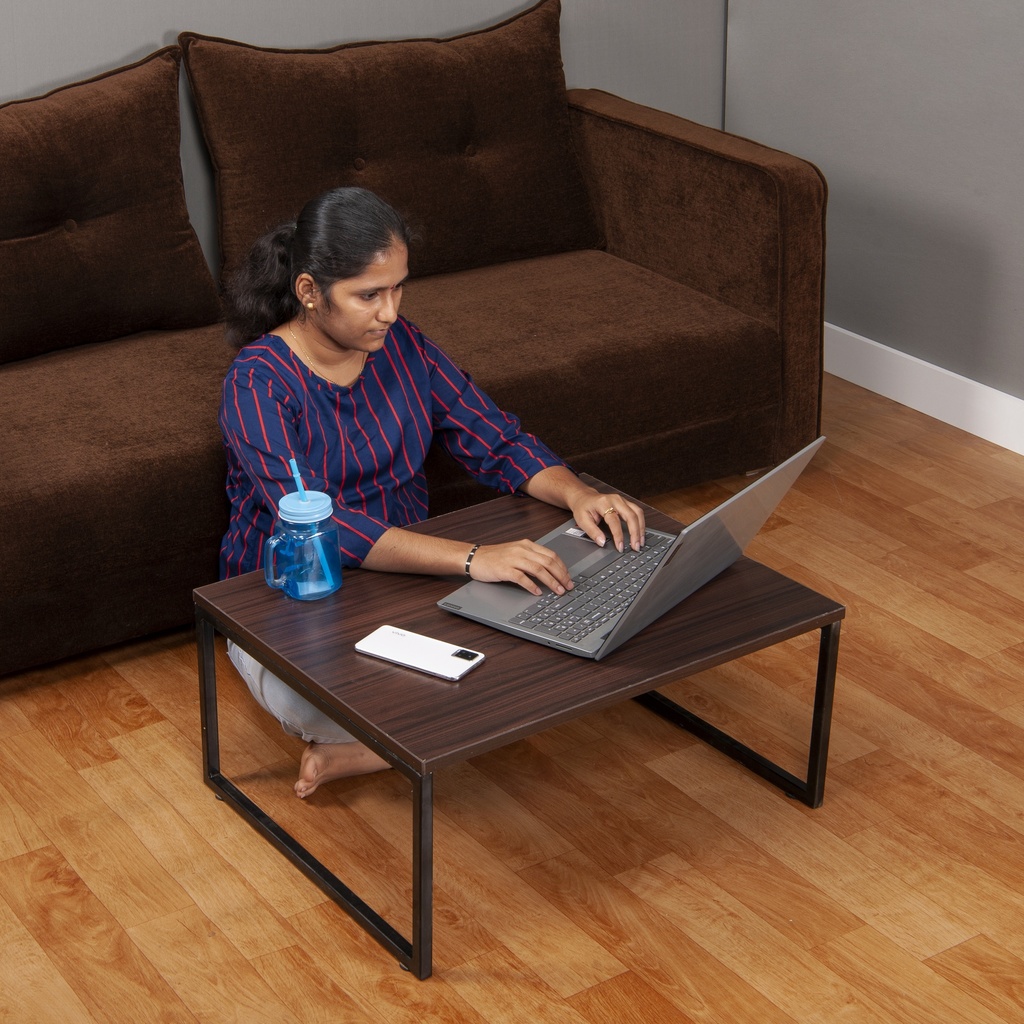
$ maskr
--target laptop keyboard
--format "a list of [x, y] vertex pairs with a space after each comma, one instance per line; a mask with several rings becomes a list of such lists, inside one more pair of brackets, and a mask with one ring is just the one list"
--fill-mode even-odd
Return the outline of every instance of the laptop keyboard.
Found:
[[638, 552], [628, 549], [617, 559], [592, 573], [573, 578], [574, 589], [560, 596], [550, 591], [509, 621], [513, 624], [532, 629], [570, 643], [579, 642], [604, 625], [627, 608], [660, 561], [673, 538], [648, 535], [650, 541]]

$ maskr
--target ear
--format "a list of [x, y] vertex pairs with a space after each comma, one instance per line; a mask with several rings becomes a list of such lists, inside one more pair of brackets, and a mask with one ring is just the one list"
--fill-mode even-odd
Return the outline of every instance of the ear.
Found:
[[297, 277], [294, 286], [295, 295], [302, 306], [308, 309], [310, 303], [316, 304], [320, 297], [320, 292], [312, 276], [307, 272], [302, 272]]

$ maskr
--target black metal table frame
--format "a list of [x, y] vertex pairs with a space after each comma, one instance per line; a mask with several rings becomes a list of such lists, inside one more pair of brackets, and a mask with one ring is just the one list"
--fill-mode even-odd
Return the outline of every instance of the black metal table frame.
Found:
[[[244, 642], [197, 607], [196, 617], [204, 782], [301, 870], [419, 980], [430, 976], [432, 967], [433, 869], [433, 773], [422, 773], [401, 760], [312, 692], [291, 678], [285, 665], [267, 664], [287, 683], [388, 761], [411, 781], [413, 811], [412, 834], [412, 938], [405, 938], [227, 778], [220, 769], [214, 636], [218, 631], [244, 648]], [[823, 801], [841, 620], [821, 627], [806, 779], [799, 778], [655, 690], [634, 697], [641, 704], [688, 731], [786, 793], [815, 809]]]

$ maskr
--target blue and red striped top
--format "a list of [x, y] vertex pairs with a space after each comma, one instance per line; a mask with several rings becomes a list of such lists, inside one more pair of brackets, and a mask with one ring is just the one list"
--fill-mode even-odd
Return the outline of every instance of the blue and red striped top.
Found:
[[231, 506], [230, 524], [222, 542], [220, 564], [221, 579], [262, 567], [264, 541], [272, 534], [278, 499], [296, 488], [288, 463], [294, 457], [307, 489], [327, 492], [334, 501], [344, 565], [357, 566], [387, 529], [422, 521], [429, 513], [423, 464], [434, 437], [475, 478], [504, 492], [512, 492], [544, 468], [565, 464], [538, 439], [523, 430], [518, 418], [499, 409], [448, 356], [414, 325], [400, 317], [389, 331], [382, 349], [368, 355], [362, 374], [351, 387], [339, 387], [312, 373], [279, 336], [267, 334], [241, 349], [225, 378], [220, 416], [227, 457], [227, 492]]

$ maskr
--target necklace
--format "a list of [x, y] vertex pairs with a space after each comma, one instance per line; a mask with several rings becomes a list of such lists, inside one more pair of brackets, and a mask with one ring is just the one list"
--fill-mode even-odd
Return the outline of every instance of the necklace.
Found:
[[337, 386], [348, 387], [352, 385], [361, 373], [366, 361], [367, 353], [362, 351], [358, 369], [352, 379], [345, 384], [341, 384], [323, 370], [317, 362], [311, 356], [303, 342], [297, 337], [289, 323], [287, 327], [288, 331], [303, 357], [316, 374]]

